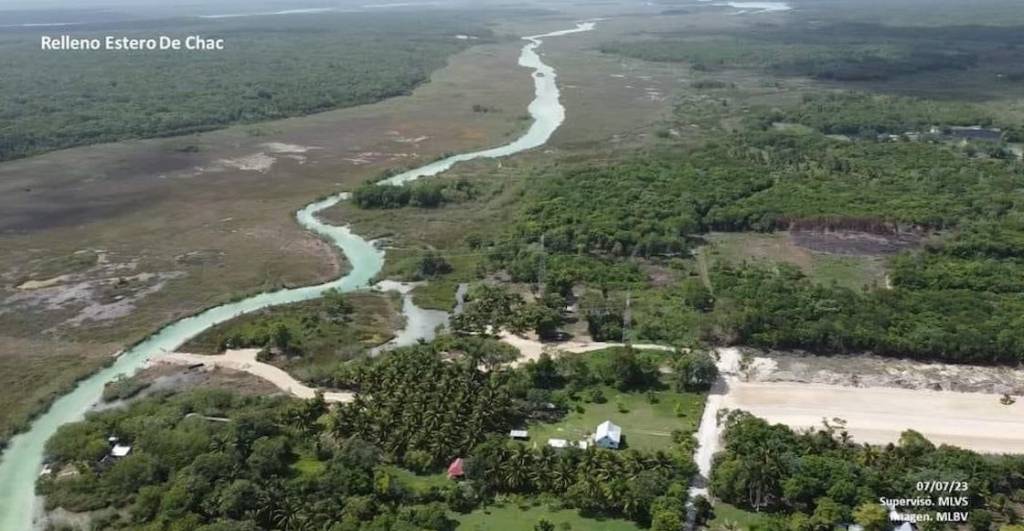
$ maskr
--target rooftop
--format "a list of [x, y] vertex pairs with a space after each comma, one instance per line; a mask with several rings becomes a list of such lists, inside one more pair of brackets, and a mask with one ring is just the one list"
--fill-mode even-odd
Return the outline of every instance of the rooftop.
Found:
[[598, 426], [594, 436], [595, 441], [607, 437], [612, 441], [616, 443], [620, 442], [621, 436], [621, 427], [607, 420], [598, 425]]

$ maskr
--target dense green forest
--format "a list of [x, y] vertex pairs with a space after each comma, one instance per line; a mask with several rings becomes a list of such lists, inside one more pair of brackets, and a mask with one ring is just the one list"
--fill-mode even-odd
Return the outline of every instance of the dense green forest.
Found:
[[[1024, 166], [1017, 160], [1000, 157], [939, 139], [893, 142], [832, 139], [819, 132], [779, 130], [771, 125], [780, 116], [813, 127], [846, 123], [859, 130], [881, 131], [932, 124], [940, 127], [970, 111], [970, 107], [898, 98], [846, 94], [823, 98], [799, 109], [767, 109], [751, 117], [745, 131], [718, 135], [698, 147], [658, 147], [604, 164], [576, 163], [552, 168], [529, 180], [517, 222], [488, 246], [492, 268], [505, 270], [517, 282], [542, 282], [552, 291], [566, 295], [580, 283], [604, 294], [583, 303], [583, 307], [603, 307], [586, 313], [592, 335], [599, 339], [621, 339], [625, 289], [638, 296], [632, 323], [634, 338], [686, 343], [693, 339], [776, 348], [800, 348], [823, 352], [873, 351], [885, 355], [984, 363], [1014, 363], [1024, 360], [1022, 263], [1019, 251], [1024, 215], [1019, 191], [1024, 183]], [[857, 230], [884, 235], [900, 232], [919, 234], [943, 233], [925, 246], [894, 257], [889, 265], [891, 288], [865, 292], [815, 283], [791, 267], [719, 266], [709, 273], [713, 285], [703, 288], [684, 263], [708, 231], [768, 231], [792, 228], [808, 230]], [[641, 263], [671, 263], [684, 275], [672, 285], [651, 289]]]
[[[122, 31], [125, 35], [150, 37], [156, 33], [224, 38], [225, 50], [212, 52], [41, 52], [37, 34], [18, 30], [0, 30], [0, 150], [0, 161], [71, 146], [133, 138], [180, 135], [240, 123], [249, 123], [362, 104], [406, 93], [428, 79], [431, 72], [444, 64], [448, 56], [465, 47], [467, 41], [455, 39], [456, 34], [472, 34], [488, 39], [491, 34], [472, 13], [454, 16], [450, 13], [392, 14], [363, 14], [347, 13], [310, 16], [232, 19], [154, 21]], [[74, 37], [96, 37], [110, 33], [109, 27], [102, 32], [74, 31]]]
[[867, 137], [883, 133], [898, 134], [909, 132], [927, 133], [933, 126], [991, 126], [996, 119], [987, 111], [976, 105], [956, 102], [941, 102], [916, 98], [851, 92], [808, 95], [802, 98], [800, 105], [783, 109], [777, 108], [763, 115], [764, 125], [779, 122], [798, 123], [815, 129], [823, 133]]
[[1015, 161], [966, 156], [958, 149], [937, 143], [914, 142], [892, 143], [839, 141], [813, 134], [797, 134], [767, 129], [736, 134], [690, 150], [656, 150], [602, 166], [582, 164], [550, 172], [538, 178], [527, 194], [522, 217], [513, 230], [518, 241], [538, 242], [543, 234], [548, 252], [609, 254], [615, 256], [649, 256], [681, 253], [688, 248], [687, 238], [709, 230], [754, 231], [788, 228], [794, 221], [816, 221], [821, 227], [878, 229], [904, 227], [938, 229], [958, 225], [976, 217], [1017, 218], [1013, 193], [1024, 179], [1024, 166]]
[[685, 39], [662, 39], [653, 41], [607, 43], [601, 47], [601, 52], [618, 54], [650, 61], [675, 62], [690, 62], [696, 70], [703, 71], [727, 67], [750, 67], [765, 68], [773, 72], [810, 76], [815, 78], [848, 81], [878, 80], [922, 71], [949, 70], [963, 70], [976, 64], [978, 58], [973, 54], [937, 51], [919, 51], [900, 46], [869, 43], [840, 46], [822, 44], [778, 43], [746, 39], [689, 40]]
[[[707, 339], [771, 348], [802, 348], [825, 353], [871, 351], [878, 354], [902, 357], [931, 358], [964, 363], [997, 363], [1015, 364], [1024, 360], [1024, 301], [1018, 292], [1008, 295], [959, 288], [943, 289], [909, 289], [901, 287], [875, 290], [864, 293], [841, 287], [816, 285], [791, 266], [781, 265], [772, 269], [754, 266], [724, 267], [713, 272], [718, 300], [709, 320], [705, 322]], [[964, 272], [963, 281], [969, 281], [969, 273]]]
[[[95, 523], [104, 529], [219, 530], [279, 529], [383, 530], [454, 529], [453, 512], [468, 512], [501, 494], [540, 495], [570, 493], [559, 502], [586, 515], [624, 517], [662, 529], [677, 529], [686, 499], [685, 487], [694, 469], [688, 443], [673, 451], [539, 449], [507, 439], [508, 430], [532, 418], [554, 421], [564, 414], [568, 397], [610, 380], [641, 391], [657, 384], [657, 380], [640, 381], [629, 377], [650, 364], [627, 350], [614, 355], [594, 370], [584, 359], [541, 360], [516, 370], [482, 371], [479, 366], [506, 356], [489, 348], [496, 343], [449, 338], [430, 344], [396, 350], [383, 357], [359, 362], [348, 384], [358, 392], [355, 401], [330, 410], [322, 400], [245, 397], [222, 391], [199, 390], [181, 394], [159, 392], [124, 408], [91, 414], [84, 421], [62, 427], [47, 446], [47, 458], [56, 473], [42, 477], [39, 484], [49, 508], [62, 507], [73, 511], [100, 510]], [[464, 458], [466, 479], [420, 488], [405, 481], [402, 475], [439, 473], [456, 457]], [[126, 458], [110, 458], [111, 437], [133, 449]], [[702, 380], [689, 369], [686, 382]], [[701, 361], [687, 358], [687, 368]]]
[[[905, 431], [898, 443], [879, 447], [859, 444], [851, 440], [841, 425], [824, 427], [805, 433], [797, 433], [783, 425], [771, 425], [744, 412], [734, 412], [725, 420], [724, 451], [716, 457], [710, 484], [712, 493], [725, 502], [772, 515], [756, 528], [763, 530], [806, 530], [833, 529], [841, 523], [856, 522], [868, 530], [889, 530], [888, 511], [878, 503], [880, 497], [892, 499], [926, 497], [938, 507], [938, 497], [946, 493], [922, 491], [916, 486], [919, 481], [965, 482], [969, 490], [954, 495], [969, 497], [969, 507], [949, 510], [970, 511], [970, 529], [989, 530], [994, 522], [1017, 523], [1022, 511], [1024, 480], [1024, 457], [990, 457], [949, 446], [936, 446], [914, 431]], [[945, 523], [923, 522], [921, 530], [946, 529]]]
[[837, 22], [822, 24], [817, 19], [798, 17], [785, 24], [746, 28], [742, 35], [720, 35], [664, 33], [652, 39], [611, 42], [601, 45], [601, 51], [650, 61], [687, 62], [700, 71], [729, 68], [754, 68], [771, 74], [806, 76], [821, 80], [847, 82], [881, 81], [934, 72], [963, 72], [982, 66], [994, 66], [1010, 72], [1024, 71], [1024, 62], [1006, 52], [1024, 43], [1019, 28], [957, 25], [958, 21], [950, 19], [948, 26], [937, 28], [910, 27], [858, 22]]

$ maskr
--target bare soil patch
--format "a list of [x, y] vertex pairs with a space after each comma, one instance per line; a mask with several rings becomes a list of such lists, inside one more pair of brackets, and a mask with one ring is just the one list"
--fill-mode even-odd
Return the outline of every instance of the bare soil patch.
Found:
[[872, 256], [896, 254], [902, 251], [916, 247], [924, 237], [918, 234], [904, 232], [892, 234], [875, 234], [857, 231], [799, 231], [790, 231], [789, 236], [795, 245], [812, 251], [835, 254], [858, 256]]
[[823, 420], [843, 419], [846, 429], [857, 442], [877, 444], [896, 442], [903, 431], [910, 429], [918, 431], [937, 444], [946, 443], [984, 453], [1023, 453], [1024, 446], [1024, 402], [1008, 405], [999, 404], [1000, 395], [886, 388], [858, 388], [819, 384], [730, 382], [722, 405], [727, 408], [746, 410], [773, 423], [778, 422], [799, 430], [819, 426]]
[[228, 390], [239, 394], [262, 395], [271, 395], [283, 392], [268, 381], [245, 372], [217, 367], [208, 367], [190, 368], [172, 364], [154, 363], [134, 375], [132, 379], [148, 385], [139, 396], [161, 391], [181, 391], [199, 388]]
[[1011, 367], [958, 365], [881, 357], [867, 354], [820, 356], [798, 352], [772, 352], [765, 356], [753, 353], [753, 370], [747, 374], [750, 381], [779, 382], [805, 382], [860, 387], [890, 387], [908, 389], [921, 389], [979, 393], [1024, 395], [1024, 369]]

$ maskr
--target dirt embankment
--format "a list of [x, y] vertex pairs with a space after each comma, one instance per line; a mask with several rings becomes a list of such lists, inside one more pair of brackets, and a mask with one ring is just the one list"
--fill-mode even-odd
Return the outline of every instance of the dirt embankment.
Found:
[[1024, 453], [1024, 401], [1005, 403], [1003, 393], [1014, 395], [1024, 393], [1024, 370], [1004, 367], [969, 367], [866, 356], [835, 356], [827, 357], [777, 352], [766, 355], [747, 350], [734, 370], [724, 370], [725, 377], [711, 397], [719, 408], [744, 410], [774, 423], [781, 423], [796, 429], [820, 428], [823, 422], [840, 425], [858, 442], [877, 444], [896, 442], [905, 430], [916, 430], [937, 444], [949, 444], [985, 453]]
[[998, 366], [976, 366], [930, 363], [868, 355], [846, 355], [820, 356], [796, 352], [772, 352], [765, 355], [753, 353], [747, 353], [748, 364], [752, 369], [744, 373], [748, 381], [828, 384], [853, 387], [884, 387], [977, 393], [1024, 395], [1024, 369]]

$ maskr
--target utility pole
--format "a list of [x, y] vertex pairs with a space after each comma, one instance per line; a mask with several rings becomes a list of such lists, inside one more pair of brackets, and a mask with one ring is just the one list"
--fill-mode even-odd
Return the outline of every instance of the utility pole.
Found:
[[540, 299], [543, 299], [546, 281], [546, 263], [547, 257], [546, 253], [545, 238], [547, 236], [543, 233], [540, 239], [541, 251], [540, 262], [538, 270], [538, 278]]
[[628, 349], [631, 345], [631, 290], [627, 290], [627, 294], [625, 308], [623, 315], [622, 334], [622, 341]]
[[[627, 294], [624, 313], [623, 311], [622, 338], [622, 342], [627, 348], [631, 347], [631, 320], [631, 289], [627, 289]], [[635, 263], [637, 254], [639, 249], [639, 245], [634, 245], [629, 261]]]

